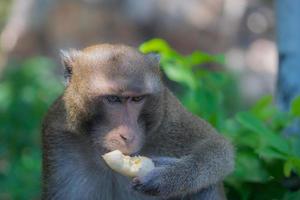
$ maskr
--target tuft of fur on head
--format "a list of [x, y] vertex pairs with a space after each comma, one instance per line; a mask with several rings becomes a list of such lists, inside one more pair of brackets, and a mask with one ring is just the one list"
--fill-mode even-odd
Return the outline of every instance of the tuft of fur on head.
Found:
[[60, 50], [60, 55], [62, 63], [64, 67], [64, 75], [65, 85], [68, 85], [70, 81], [73, 71], [73, 65], [77, 57], [78, 57], [81, 52], [79, 50], [71, 49], [69, 50]]

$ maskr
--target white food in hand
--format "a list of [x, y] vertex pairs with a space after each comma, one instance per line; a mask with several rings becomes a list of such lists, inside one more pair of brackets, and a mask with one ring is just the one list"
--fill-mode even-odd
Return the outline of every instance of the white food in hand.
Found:
[[151, 159], [143, 156], [136, 156], [132, 157], [124, 155], [118, 150], [116, 150], [111, 152], [107, 153], [102, 156], [105, 161], [108, 165], [111, 168], [121, 174], [131, 177], [144, 176], [154, 168], [154, 164]]

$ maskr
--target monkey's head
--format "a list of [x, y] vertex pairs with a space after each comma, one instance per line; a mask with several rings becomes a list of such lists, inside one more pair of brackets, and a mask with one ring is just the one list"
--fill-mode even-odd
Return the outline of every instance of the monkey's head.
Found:
[[62, 58], [65, 68], [65, 76], [67, 84], [63, 98], [65, 104], [68, 129], [78, 134], [82, 134], [92, 141], [92, 143], [95, 147], [103, 152], [118, 149], [127, 154], [132, 154], [138, 152], [143, 145], [144, 138], [157, 126], [162, 116], [162, 93], [163, 87], [161, 81], [159, 67], [159, 60], [157, 56], [151, 54], [143, 55], [134, 48], [122, 45], [115, 45], [103, 44], [86, 48], [81, 51], [76, 50], [62, 51]]

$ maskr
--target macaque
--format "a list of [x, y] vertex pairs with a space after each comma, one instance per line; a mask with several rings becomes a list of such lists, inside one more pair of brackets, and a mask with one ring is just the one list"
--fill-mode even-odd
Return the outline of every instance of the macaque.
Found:
[[[214, 128], [206, 122], [187, 111], [170, 91], [162, 82], [158, 56], [151, 54], [144, 55], [132, 47], [121, 45], [102, 44], [89, 47], [82, 50], [71, 50], [61, 52], [62, 59], [65, 69], [66, 87], [64, 92], [50, 108], [44, 120], [42, 133], [43, 151], [43, 199], [55, 199], [127, 200], [168, 199], [201, 199], [209, 200], [226, 199], [221, 181], [234, 169], [233, 148], [229, 142], [216, 132]], [[102, 155], [113, 150], [120, 150], [123, 154], [132, 156], [137, 155], [150, 157], [155, 165], [154, 169], [140, 177], [129, 178], [113, 171], [103, 160]]]

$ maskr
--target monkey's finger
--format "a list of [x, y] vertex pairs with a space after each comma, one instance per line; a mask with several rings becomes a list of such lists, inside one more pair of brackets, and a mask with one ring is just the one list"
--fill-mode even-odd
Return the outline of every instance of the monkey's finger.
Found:
[[138, 180], [133, 181], [131, 183], [131, 187], [133, 190], [140, 191], [142, 186], [141, 182]]
[[139, 190], [139, 188], [140, 188], [142, 184], [139, 178], [137, 177], [135, 177], [131, 182], [131, 188], [135, 190]]
[[132, 189], [134, 189], [136, 191], [149, 195], [154, 196], [159, 195], [160, 191], [159, 193], [159, 187], [158, 185], [148, 184], [143, 184], [139, 182], [133, 182], [132, 185]]
[[138, 184], [140, 184], [140, 181], [138, 177], [136, 177], [132, 179], [132, 183], [133, 185]]
[[160, 195], [159, 187], [157, 186], [152, 188], [143, 187], [141, 191], [142, 192], [145, 194], [153, 196], [157, 196]]

